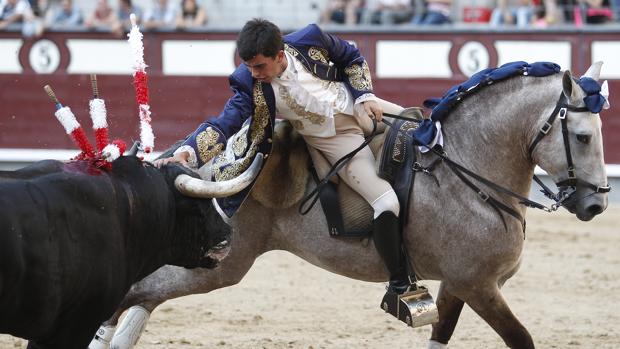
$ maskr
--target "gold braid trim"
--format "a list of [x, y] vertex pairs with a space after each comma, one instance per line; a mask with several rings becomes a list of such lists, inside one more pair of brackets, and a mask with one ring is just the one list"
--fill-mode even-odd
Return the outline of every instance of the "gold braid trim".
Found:
[[362, 91], [372, 90], [372, 83], [369, 66], [365, 60], [361, 65], [359, 64], [355, 64], [351, 66], [344, 69], [345, 74], [348, 76], [351, 86], [357, 90]]
[[257, 152], [259, 145], [264, 141], [265, 135], [265, 129], [268, 125], [270, 120], [270, 114], [262, 89], [261, 83], [257, 81], [254, 85], [253, 94], [255, 107], [250, 126], [250, 144], [244, 156], [231, 162], [223, 156], [216, 158], [214, 162], [214, 177], [216, 181], [222, 181], [232, 179], [238, 176], [248, 168]]
[[196, 138], [196, 141], [200, 158], [203, 163], [207, 162], [215, 156], [221, 153], [224, 148], [224, 143], [217, 143], [220, 134], [211, 127], [207, 127], [206, 129], [198, 134]]
[[326, 116], [306, 110], [303, 106], [299, 105], [290, 94], [287, 89], [281, 86], [279, 89], [279, 94], [281, 98], [285, 101], [287, 105], [294, 113], [303, 118], [309, 121], [313, 124], [320, 125], [325, 122]]
[[329, 55], [327, 50], [323, 48], [315, 47], [314, 46], [309, 48], [308, 53], [309, 57], [313, 59], [313, 60], [317, 60], [320, 61], [325, 64], [328, 64], [329, 59]]
[[299, 52], [295, 49], [287, 44], [284, 44], [285, 51], [287, 51], [287, 52], [295, 57], [297, 57], [299, 54]]

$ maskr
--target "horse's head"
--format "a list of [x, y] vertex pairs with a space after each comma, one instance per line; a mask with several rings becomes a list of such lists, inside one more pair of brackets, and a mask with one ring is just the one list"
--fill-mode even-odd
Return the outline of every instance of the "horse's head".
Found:
[[531, 156], [553, 179], [560, 191], [556, 200], [562, 200], [561, 204], [580, 219], [586, 221], [603, 212], [607, 206], [607, 192], [609, 191], [603, 155], [603, 148], [600, 117], [598, 113], [603, 105], [607, 105], [607, 101], [599, 93], [600, 88], [596, 82], [599, 78], [602, 62], [597, 62], [591, 66], [580, 80], [576, 80], [569, 71], [565, 71], [562, 79], [563, 91], [552, 113], [541, 116], [536, 137], [529, 148]]

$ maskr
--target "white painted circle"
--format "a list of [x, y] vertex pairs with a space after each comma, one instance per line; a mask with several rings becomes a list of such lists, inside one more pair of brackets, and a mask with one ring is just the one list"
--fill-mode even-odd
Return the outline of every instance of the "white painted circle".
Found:
[[460, 71], [467, 76], [470, 77], [478, 71], [488, 68], [490, 62], [488, 50], [482, 43], [475, 41], [469, 41], [462, 46], [459, 51], [457, 61]]
[[45, 74], [53, 73], [58, 67], [60, 63], [60, 52], [58, 46], [50, 40], [44, 39], [45, 40], [40, 40], [34, 43], [29, 53], [29, 59], [30, 65], [36, 73]]

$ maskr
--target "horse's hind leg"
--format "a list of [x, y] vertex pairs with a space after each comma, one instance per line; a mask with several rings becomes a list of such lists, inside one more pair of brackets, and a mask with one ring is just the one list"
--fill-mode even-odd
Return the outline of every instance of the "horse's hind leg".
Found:
[[430, 348], [437, 347], [439, 348], [448, 343], [453, 333], [463, 307], [464, 302], [447, 291], [444, 282], [442, 282], [437, 297], [437, 305], [439, 313], [439, 321], [432, 326], [432, 332]]
[[478, 288], [476, 293], [469, 294], [463, 298], [468, 305], [492, 327], [501, 337], [509, 348], [518, 349], [533, 349], [534, 345], [533, 341], [528, 331], [519, 321], [511, 311], [501, 293], [497, 285], [493, 285], [485, 287]]

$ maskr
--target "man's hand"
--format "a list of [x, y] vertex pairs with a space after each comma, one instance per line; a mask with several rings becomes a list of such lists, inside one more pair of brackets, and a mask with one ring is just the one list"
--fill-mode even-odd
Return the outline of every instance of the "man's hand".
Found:
[[368, 100], [362, 103], [365, 111], [370, 118], [375, 118], [378, 123], [382, 121], [383, 111], [381, 107], [377, 101], [372, 100]]
[[171, 157], [159, 159], [154, 161], [153, 164], [155, 167], [160, 168], [164, 165], [168, 164], [169, 163], [178, 163], [184, 166], [188, 167], [188, 159], [190, 154], [186, 151], [183, 151], [178, 153]]

